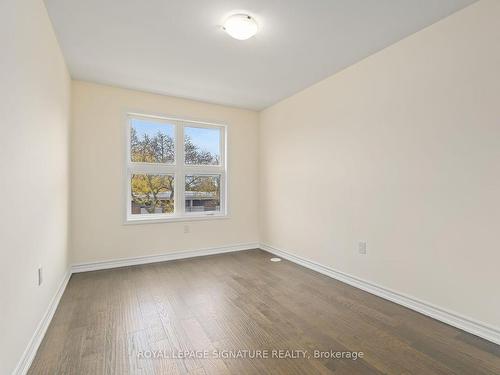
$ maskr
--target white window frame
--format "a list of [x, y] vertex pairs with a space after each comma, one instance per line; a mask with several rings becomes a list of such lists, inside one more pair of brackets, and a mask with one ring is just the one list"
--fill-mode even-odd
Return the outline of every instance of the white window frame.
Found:
[[[227, 203], [227, 130], [226, 124], [220, 124], [162, 116], [131, 112], [126, 114], [125, 160], [125, 217], [124, 224], [132, 224], [203, 220], [228, 218]], [[131, 162], [130, 141], [131, 119], [142, 119], [162, 123], [168, 123], [174, 125], [175, 143], [175, 160], [173, 164]], [[174, 214], [131, 214], [131, 178], [131, 174], [143, 174], [174, 175]], [[185, 164], [184, 139], [184, 127], [192, 127], [214, 129], [220, 130], [220, 140], [219, 147], [220, 165], [193, 165]], [[220, 211], [185, 212], [185, 175], [220, 175]]]

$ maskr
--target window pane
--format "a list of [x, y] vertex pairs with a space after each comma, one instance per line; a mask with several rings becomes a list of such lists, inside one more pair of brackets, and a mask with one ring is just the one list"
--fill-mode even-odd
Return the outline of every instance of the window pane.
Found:
[[197, 212], [216, 211], [220, 211], [220, 183], [221, 179], [220, 175], [192, 175], [186, 176], [185, 185], [185, 206], [186, 212]]
[[174, 163], [175, 157], [174, 126], [170, 124], [157, 122], [150, 120], [136, 119], [132, 119], [130, 131], [130, 146], [131, 162], [158, 163]]
[[186, 127], [184, 128], [185, 160], [185, 164], [196, 165], [220, 165], [220, 146], [221, 130], [212, 128]]
[[169, 214], [174, 212], [174, 177], [170, 175], [136, 174], [131, 175], [131, 211], [132, 215], [145, 214], [160, 214], [165, 213]]

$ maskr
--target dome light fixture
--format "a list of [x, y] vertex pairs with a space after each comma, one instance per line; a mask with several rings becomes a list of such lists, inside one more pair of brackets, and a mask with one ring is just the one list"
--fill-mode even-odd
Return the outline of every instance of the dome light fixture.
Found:
[[256, 22], [250, 15], [246, 14], [234, 14], [227, 18], [224, 23], [222, 27], [224, 31], [232, 37], [238, 40], [245, 40], [250, 38], [256, 34], [258, 30], [258, 26]]

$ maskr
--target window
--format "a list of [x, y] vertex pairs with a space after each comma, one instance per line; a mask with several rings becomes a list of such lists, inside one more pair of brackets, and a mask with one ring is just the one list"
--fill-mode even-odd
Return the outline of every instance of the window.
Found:
[[129, 114], [127, 126], [127, 169], [126, 190], [127, 222], [164, 221], [226, 216], [226, 158], [225, 147], [226, 127], [220, 125], [143, 115]]

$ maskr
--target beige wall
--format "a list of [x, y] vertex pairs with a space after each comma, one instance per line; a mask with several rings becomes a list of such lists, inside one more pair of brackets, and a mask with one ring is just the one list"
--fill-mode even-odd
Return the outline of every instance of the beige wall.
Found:
[[[166, 253], [173, 251], [253, 243], [259, 241], [259, 189], [260, 193], [260, 241], [496, 327], [500, 327], [500, 300], [498, 296], [500, 253], [495, 237], [500, 219], [500, 112], [498, 103], [500, 88], [500, 1], [484, 0], [265, 110], [259, 115], [255, 112], [76, 81], [72, 86], [43, 4], [41, 0], [7, 0], [0, 3], [0, 32], [2, 51], [0, 62], [1, 172], [0, 197], [18, 197], [0, 210], [1, 263], [0, 295], [0, 374], [12, 372], [56, 291], [68, 267], [67, 232], [71, 233], [71, 263], [78, 263]], [[124, 225], [124, 115], [128, 110], [228, 124], [229, 204], [230, 218], [220, 220], [132, 225]], [[71, 145], [71, 214], [68, 227], [68, 140]], [[368, 255], [357, 254], [357, 241], [368, 241]], [[71, 141], [68, 133], [70, 89], [73, 97]], [[37, 287], [37, 266], [44, 267], [44, 284]], [[190, 225], [190, 233], [184, 233], [184, 225]]]
[[[500, 245], [497, 241], [500, 219], [500, 0], [484, 0], [263, 111], [261, 115], [260, 147], [261, 189], [261, 241], [358, 277], [500, 328], [500, 303], [499, 284]], [[368, 255], [357, 254], [358, 240], [368, 241]]]
[[[167, 253], [175, 251], [244, 244], [258, 241], [258, 160], [256, 151], [258, 139], [258, 116], [256, 112], [100, 85], [75, 81], [72, 86], [72, 172], [71, 176], [72, 232], [72, 262], [78, 263]], [[228, 124], [228, 201], [229, 218], [204, 221], [124, 225], [124, 211], [125, 115], [127, 111], [154, 114]], [[184, 233], [184, 225], [190, 225], [190, 233]]]
[[[68, 146], [70, 79], [42, 0], [1, 0], [0, 5], [0, 98], [0, 169], [1, 173], [0, 194], [1, 199], [0, 219], [0, 374], [9, 374], [14, 370], [57, 290], [68, 268], [67, 253], [68, 186]], [[41, 286], [37, 286], [37, 269], [40, 264], [44, 270], [44, 281]]]

